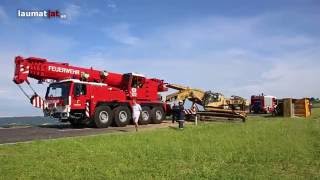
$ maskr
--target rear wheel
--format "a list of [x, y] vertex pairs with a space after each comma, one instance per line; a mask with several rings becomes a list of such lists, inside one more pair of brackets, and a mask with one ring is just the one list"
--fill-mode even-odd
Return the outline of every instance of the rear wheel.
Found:
[[142, 106], [142, 110], [139, 121], [139, 124], [144, 125], [149, 124], [151, 121], [151, 111], [149, 107], [144, 106], [143, 108]]
[[131, 114], [129, 108], [126, 106], [120, 106], [118, 107], [113, 110], [115, 119], [114, 118], [115, 125], [119, 127], [123, 127], [129, 124], [131, 118]]
[[151, 118], [152, 123], [156, 124], [160, 124], [164, 118], [165, 116], [164, 111], [162, 107], [155, 107], [151, 110], [152, 120]]
[[98, 106], [95, 111], [94, 118], [94, 120], [96, 127], [101, 128], [107, 128], [112, 122], [113, 118], [113, 114], [111, 108], [108, 106]]

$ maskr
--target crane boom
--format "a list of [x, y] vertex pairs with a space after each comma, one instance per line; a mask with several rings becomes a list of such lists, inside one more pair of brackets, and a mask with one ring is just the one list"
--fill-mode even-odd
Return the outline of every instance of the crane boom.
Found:
[[[13, 81], [17, 84], [21, 84], [24, 82], [28, 82], [28, 77], [30, 77], [42, 82], [42, 81], [51, 80], [59, 81], [69, 79], [76, 79], [91, 82], [103, 83], [111, 86], [119, 88], [123, 88], [124, 84], [124, 78], [123, 74], [112, 72], [96, 70], [92, 68], [86, 68], [71, 66], [67, 63], [63, 63], [48, 61], [47, 59], [34, 57], [24, 58], [18, 55], [15, 59], [16, 66]], [[149, 80], [159, 84], [157, 90], [160, 92], [168, 91], [163, 81], [155, 78], [152, 78]], [[144, 76], [139, 74], [132, 74], [138, 76]]]
[[85, 79], [89, 82], [100, 82], [108, 84], [114, 86], [119, 86], [122, 79], [122, 74], [110, 72], [96, 70], [92, 68], [83, 68], [79, 67], [71, 66], [67, 63], [50, 62], [46, 59], [33, 57], [24, 58], [18, 55], [15, 59], [16, 68], [15, 69], [15, 73], [13, 81], [17, 84], [20, 84], [26, 81], [28, 81], [27, 78], [30, 77], [40, 81], [51, 80], [58, 81], [68, 79], [78, 79], [80, 80]]

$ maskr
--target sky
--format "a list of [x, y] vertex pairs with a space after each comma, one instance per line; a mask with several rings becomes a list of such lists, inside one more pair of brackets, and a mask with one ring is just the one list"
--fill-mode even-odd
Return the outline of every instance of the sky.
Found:
[[[174, 83], [223, 93], [227, 96], [238, 95], [248, 98], [252, 95], [263, 93], [281, 98], [288, 97], [298, 98], [307, 97], [320, 97], [320, 80], [319, 76], [320, 54], [320, 0], [263, 0], [259, 1], [239, 0], [235, 1], [227, 0], [222, 1], [214, 0], [163, 0], [159, 1], [147, 0], [95, 0], [73, 1], [1, 0], [0, 5], [0, 116], [19, 116], [42, 115], [41, 111], [32, 107], [26, 98], [12, 81], [14, 68], [14, 57], [20, 55], [24, 57], [40, 57], [59, 62], [67, 62], [75, 66], [92, 67], [98, 69], [121, 73], [132, 72], [138, 72], [150, 77], [154, 77], [162, 79], [169, 83]], [[17, 10], [47, 10], [58, 10], [66, 15], [67, 19], [23, 18], [17, 16]], [[39, 94], [44, 94], [46, 85], [38, 85], [35, 81], [34, 85]]]

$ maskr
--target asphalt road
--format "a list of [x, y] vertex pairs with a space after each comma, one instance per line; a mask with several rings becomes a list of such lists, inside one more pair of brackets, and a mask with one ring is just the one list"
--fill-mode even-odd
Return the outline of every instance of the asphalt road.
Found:
[[[35, 140], [48, 139], [54, 139], [66, 137], [84, 136], [91, 135], [110, 133], [135, 131], [134, 125], [129, 125], [125, 127], [121, 127], [97, 128], [75, 128], [71, 127], [69, 123], [62, 123], [57, 120], [49, 118], [41, 117], [10, 117], [8, 118], [0, 118], [0, 144], [14, 143], [21, 142], [26, 142]], [[171, 121], [165, 121], [160, 124], [154, 124], [144, 125], [138, 126], [140, 130], [171, 127], [175, 128], [179, 125], [176, 123], [172, 126]], [[224, 122], [227, 120], [221, 120], [220, 121]], [[189, 125], [194, 123], [188, 122]], [[215, 120], [218, 122], [219, 120]]]
[[[0, 119], [0, 144], [14, 143], [45, 139], [53, 139], [67, 137], [83, 136], [100, 134], [122, 132], [126, 132], [135, 131], [134, 125], [129, 125], [125, 127], [113, 127], [98, 129], [100, 128], [75, 128], [71, 127], [68, 123], [60, 123], [56, 121], [51, 122], [43, 124], [43, 122], [39, 121], [32, 121], [32, 117], [28, 123], [22, 123], [19, 121], [15, 121], [14, 117], [10, 122], [10, 124], [6, 123]], [[155, 124], [143, 125], [139, 126], [140, 131], [141, 130], [157, 128], [162, 128], [167, 127], [172, 124], [168, 122], [164, 122], [161, 124]]]

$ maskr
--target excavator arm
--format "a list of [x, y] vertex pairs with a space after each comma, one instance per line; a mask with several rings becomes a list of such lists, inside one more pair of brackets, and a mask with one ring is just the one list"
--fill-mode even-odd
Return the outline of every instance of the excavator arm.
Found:
[[200, 89], [192, 88], [190, 88], [185, 86], [174, 84], [167, 84], [167, 87], [170, 88], [178, 90], [178, 91], [173, 93], [166, 96], [166, 102], [181, 101], [190, 100], [190, 101], [199, 105], [203, 106], [203, 98], [205, 94], [205, 92]]
[[204, 109], [203, 111], [197, 111], [197, 114], [203, 117], [215, 117], [231, 119], [235, 119], [240, 118], [244, 123], [245, 121], [246, 113], [243, 111], [238, 111], [233, 108], [235, 105], [242, 104], [244, 98], [236, 97], [232, 97], [231, 99], [227, 99], [220, 93], [216, 93], [209, 91], [204, 91], [200, 89], [192, 88], [180, 85], [174, 84], [168, 84], [167, 87], [172, 89], [179, 90], [173, 93], [166, 96], [166, 102], [182, 101], [189, 100], [195, 104], [201, 105]]

